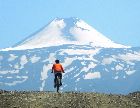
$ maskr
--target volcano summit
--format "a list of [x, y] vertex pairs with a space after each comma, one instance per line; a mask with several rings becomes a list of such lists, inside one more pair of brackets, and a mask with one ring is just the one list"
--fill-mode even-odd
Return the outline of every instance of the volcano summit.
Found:
[[112, 41], [100, 33], [95, 29], [86, 23], [82, 20], [77, 18], [66, 18], [64, 19], [60, 18], [56, 18], [46, 26], [44, 27], [40, 30], [36, 32], [32, 35], [29, 37], [28, 37], [22, 41], [16, 44], [14, 47], [17, 47], [14, 49], [27, 49], [40, 48], [44, 47], [61, 45], [66, 44], [86, 45], [92, 45], [93, 47], [97, 46], [95, 47], [113, 48], [127, 48], [130, 46], [126, 46], [119, 44], [118, 44]]

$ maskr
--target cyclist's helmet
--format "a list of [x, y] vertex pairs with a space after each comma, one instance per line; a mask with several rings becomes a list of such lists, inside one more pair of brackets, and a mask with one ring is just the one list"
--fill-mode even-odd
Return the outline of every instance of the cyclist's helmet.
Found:
[[59, 60], [55, 60], [55, 63], [59, 63]]

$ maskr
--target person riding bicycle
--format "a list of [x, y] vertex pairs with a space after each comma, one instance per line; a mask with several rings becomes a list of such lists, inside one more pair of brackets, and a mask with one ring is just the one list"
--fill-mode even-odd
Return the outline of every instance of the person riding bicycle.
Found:
[[65, 73], [63, 68], [61, 64], [60, 65], [59, 60], [55, 60], [55, 64], [53, 64], [52, 68], [52, 72], [50, 73], [54, 73], [55, 76], [54, 81], [54, 89], [56, 86], [56, 81], [58, 75], [60, 78], [60, 87], [62, 84], [61, 80], [62, 78], [62, 73]]

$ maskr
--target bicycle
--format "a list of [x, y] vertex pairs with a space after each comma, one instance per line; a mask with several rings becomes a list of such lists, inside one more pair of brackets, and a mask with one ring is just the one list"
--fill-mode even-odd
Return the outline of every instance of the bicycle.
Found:
[[57, 92], [59, 92], [59, 88], [62, 84], [61, 81], [62, 77], [62, 73], [64, 73], [64, 70], [62, 66], [59, 62], [59, 60], [55, 60], [55, 64], [53, 64], [52, 68], [52, 72], [50, 73], [53, 73], [54, 71], [55, 75], [54, 84], [54, 88], [57, 88]]

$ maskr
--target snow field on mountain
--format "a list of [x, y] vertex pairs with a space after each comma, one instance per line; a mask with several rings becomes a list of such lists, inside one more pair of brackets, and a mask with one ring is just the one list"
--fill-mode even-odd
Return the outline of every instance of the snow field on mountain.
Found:
[[10, 56], [8, 60], [8, 61], [12, 61], [16, 59], [18, 56], [13, 55], [15, 54], [10, 54]]
[[39, 61], [41, 57], [37, 57], [35, 54], [32, 58], [31, 56], [31, 59], [30, 59], [32, 63], [35, 63]]
[[[16, 74], [14, 75], [19, 74], [19, 70], [9, 70], [5, 71], [0, 71], [0, 75], [4, 75], [0, 77], [2, 78], [5, 77], [6, 78], [10, 80], [8, 81], [9, 82], [3, 82], [5, 83], [1, 82], [0, 83], [2, 86], [3, 84], [9, 86], [13, 86], [17, 84], [25, 82], [28, 78], [28, 76], [12, 76], [12, 75]], [[16, 78], [16, 81], [10, 81], [11, 78], [12, 79], [15, 78]], [[7, 76], [8, 73], [10, 76]]]
[[[0, 71], [0, 83], [1, 87], [10, 90], [18, 89], [22, 90], [26, 87], [26, 90], [37, 90], [42, 91], [46, 90], [51, 91], [55, 90], [53, 87], [53, 74], [51, 74], [51, 69], [53, 64], [56, 59], [59, 59], [65, 70], [65, 72], [63, 75], [63, 87], [61, 87], [61, 91], [89, 91], [113, 93], [124, 93], [134, 90], [138, 89], [138, 84], [135, 84], [135, 80], [136, 80], [139, 73], [139, 57], [140, 53], [138, 49], [137, 50], [132, 48], [130, 49], [112, 49], [108, 48], [104, 49], [104, 48], [93, 47], [89, 45], [78, 45], [68, 44], [70, 45], [65, 45], [49, 47], [40, 49], [27, 50], [17, 51], [4, 52], [0, 52], [0, 57], [2, 58], [0, 61], [0, 66], [2, 67]], [[125, 56], [129, 57], [127, 60]], [[18, 88], [22, 86], [24, 88]], [[118, 87], [122, 87], [119, 90]]]
[[85, 75], [84, 79], [92, 79], [101, 78], [101, 76], [100, 72], [96, 72], [92, 73], [89, 73]]

